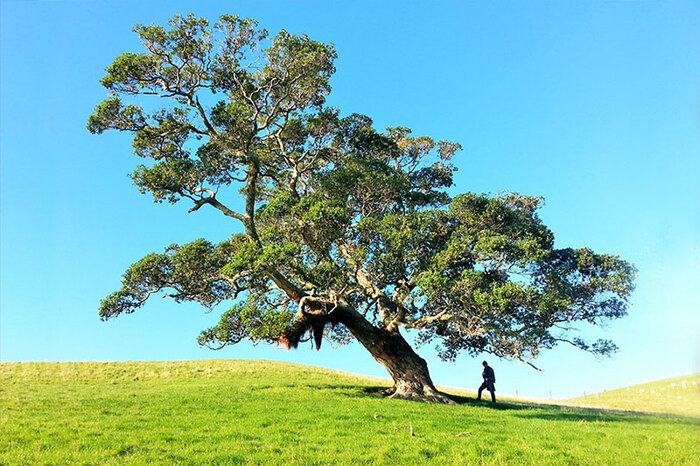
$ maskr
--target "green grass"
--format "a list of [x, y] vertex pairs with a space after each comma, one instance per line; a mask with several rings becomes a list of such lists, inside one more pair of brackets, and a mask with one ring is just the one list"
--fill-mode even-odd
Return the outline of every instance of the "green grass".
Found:
[[[106, 464], [181, 463], [190, 464], [267, 463], [290, 464], [336, 463], [409, 464], [433, 462], [437, 464], [652, 464], [699, 464], [699, 419], [605, 413], [529, 403], [477, 403], [470, 395], [456, 398], [463, 404], [452, 406], [384, 399], [377, 393], [387, 382], [311, 367], [263, 361], [212, 361], [101, 363], [5, 363], [0, 365], [0, 464]], [[412, 424], [415, 436], [408, 432]]]
[[632, 386], [577, 398], [565, 401], [568, 405], [587, 407], [672, 414], [700, 418], [700, 373]]

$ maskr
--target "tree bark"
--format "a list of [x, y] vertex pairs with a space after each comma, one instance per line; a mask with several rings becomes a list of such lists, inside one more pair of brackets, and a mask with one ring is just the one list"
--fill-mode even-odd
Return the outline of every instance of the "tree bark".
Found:
[[346, 326], [351, 333], [390, 374], [394, 382], [393, 387], [384, 391], [385, 395], [395, 398], [439, 403], [456, 404], [453, 400], [436, 389], [430, 377], [426, 361], [417, 354], [400, 334], [398, 329], [391, 331], [375, 327], [371, 324], [360, 314], [349, 306], [339, 306], [334, 312], [338, 313], [337, 319]]

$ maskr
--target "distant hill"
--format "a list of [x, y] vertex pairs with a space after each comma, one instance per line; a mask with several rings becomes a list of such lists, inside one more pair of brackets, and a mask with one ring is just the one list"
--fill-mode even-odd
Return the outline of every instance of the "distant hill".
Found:
[[[458, 405], [436, 405], [384, 398], [378, 394], [389, 382], [315, 367], [266, 361], [230, 360], [154, 362], [0, 363], [0, 464], [247, 464], [499, 464], [700, 464], [698, 444], [699, 419], [612, 413], [519, 401], [476, 402], [472, 394], [452, 394]], [[673, 387], [675, 393], [686, 389]]]
[[572, 406], [612, 409], [641, 412], [662, 413], [685, 416], [700, 417], [700, 373], [690, 375], [665, 379], [657, 381], [603, 392], [567, 400], [563, 403]]

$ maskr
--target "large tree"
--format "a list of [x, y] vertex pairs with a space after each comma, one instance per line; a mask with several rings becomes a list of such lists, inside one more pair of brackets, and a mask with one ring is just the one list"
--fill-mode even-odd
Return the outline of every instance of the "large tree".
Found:
[[611, 341], [584, 342], [572, 333], [576, 323], [598, 324], [625, 315], [635, 269], [617, 256], [595, 254], [589, 249], [555, 249], [552, 232], [537, 218], [542, 199], [518, 194], [449, 196], [445, 190], [453, 184], [452, 156], [461, 148], [455, 143], [411, 136], [409, 128], [397, 127], [378, 133], [366, 115], [341, 116], [338, 110], [324, 106], [336, 56], [333, 46], [282, 31], [273, 38], [253, 20], [225, 15], [214, 25], [190, 15], [172, 17], [169, 27], [136, 25], [146, 51], [120, 55], [108, 68], [102, 83], [110, 95], [89, 118], [88, 129], [95, 134], [111, 129], [133, 133], [133, 151], [147, 161], [131, 174], [135, 185], [158, 202], [187, 203], [191, 214], [202, 208], [214, 208], [232, 220], [232, 236], [218, 245], [202, 239], [147, 255], [125, 271], [122, 288], [103, 299], [99, 311], [102, 320], [140, 309], [151, 295], [158, 294], [212, 308], [225, 301], [230, 305], [216, 326], [200, 333], [200, 344], [218, 348], [248, 339], [296, 347], [302, 340], [313, 339], [318, 349], [324, 337], [340, 344], [357, 339], [390, 374], [395, 383], [387, 393], [394, 397], [449, 402], [433, 385], [425, 362], [404, 339], [401, 328], [414, 329], [419, 343], [436, 342], [439, 357], [452, 361], [462, 350], [472, 355], [487, 353], [528, 363], [543, 349], [565, 342], [599, 355], [616, 350]]

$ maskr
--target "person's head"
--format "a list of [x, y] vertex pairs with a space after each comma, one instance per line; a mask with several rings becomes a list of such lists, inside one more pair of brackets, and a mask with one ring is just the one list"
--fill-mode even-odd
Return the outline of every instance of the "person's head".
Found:
[[488, 365], [487, 361], [483, 361], [482, 364], [484, 367], [488, 366]]

